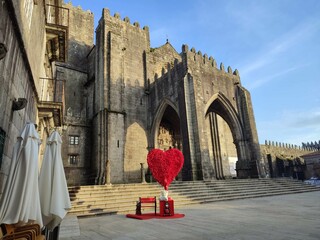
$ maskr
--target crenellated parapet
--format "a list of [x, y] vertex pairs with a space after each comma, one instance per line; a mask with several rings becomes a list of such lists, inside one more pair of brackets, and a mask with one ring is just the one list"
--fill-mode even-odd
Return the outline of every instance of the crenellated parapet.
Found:
[[273, 141], [269, 141], [265, 140], [265, 144], [261, 144], [260, 147], [262, 155], [263, 160], [266, 167], [269, 168], [270, 172], [270, 165], [272, 161], [273, 169], [273, 177], [276, 176], [280, 176], [284, 175], [283, 170], [277, 168], [279, 161], [284, 161], [286, 166], [290, 166], [287, 164], [293, 164], [294, 166], [303, 165], [305, 161], [300, 157], [311, 152], [310, 150], [297, 145], [292, 144]]
[[91, 14], [93, 14], [91, 10], [86, 10], [86, 11], [83, 9], [82, 8], [80, 5], [76, 6], [73, 6], [71, 2], [67, 2], [66, 4], [65, 2], [63, 6], [69, 9], [71, 9], [75, 11], [78, 10], [80, 12], [85, 12]]
[[178, 73], [179, 65], [180, 63], [178, 59], [176, 59], [172, 62], [168, 62], [165, 67], [163, 67], [161, 68], [161, 72], [157, 73], [154, 74], [154, 80], [155, 82], [159, 82], [160, 79], [165, 80], [170, 82], [171, 81], [176, 81], [176, 77]]
[[217, 69], [224, 73], [227, 73], [235, 76], [240, 77], [239, 71], [236, 69], [235, 68], [234, 72], [230, 66], [227, 67], [227, 71], [226, 71], [223, 63], [220, 63], [219, 69], [216, 61], [211, 55], [209, 58], [207, 54], [202, 54], [202, 52], [200, 51], [195, 51], [197, 50], [193, 47], [189, 50], [188, 44], [187, 46], [186, 44], [182, 46], [182, 53], [189, 54], [195, 63], [198, 63], [205, 66], [209, 66], [215, 69]]
[[[113, 16], [113, 18], [135, 27], [139, 29], [143, 30], [149, 33], [149, 27], [147, 26], [142, 27], [144, 28], [140, 28], [140, 23], [138, 22], [133, 22], [135, 23], [131, 24], [130, 18], [126, 16], [123, 20], [121, 20], [121, 16], [120, 13], [116, 12]], [[103, 16], [104, 18], [109, 17], [111, 17], [112, 19], [111, 13], [110, 15], [110, 10], [106, 8], [104, 8], [103, 11]]]
[[285, 149], [293, 149], [297, 150], [310, 152], [311, 151], [315, 151], [315, 149], [309, 148], [305, 146], [300, 146], [288, 143], [277, 142], [275, 141], [265, 140], [265, 146], [269, 147], [273, 147]]

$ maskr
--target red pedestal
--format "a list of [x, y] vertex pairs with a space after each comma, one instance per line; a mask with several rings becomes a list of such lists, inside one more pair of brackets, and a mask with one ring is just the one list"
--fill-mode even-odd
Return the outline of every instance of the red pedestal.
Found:
[[167, 201], [162, 201], [161, 199], [160, 203], [160, 216], [173, 216], [174, 214], [174, 200], [171, 199]]

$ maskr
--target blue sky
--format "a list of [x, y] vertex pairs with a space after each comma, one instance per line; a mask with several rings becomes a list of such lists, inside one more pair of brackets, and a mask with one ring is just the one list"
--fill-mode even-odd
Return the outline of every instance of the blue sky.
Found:
[[320, 0], [170, 0], [71, 0], [74, 6], [80, 6], [85, 10], [90, 10], [94, 13], [96, 25], [100, 18], [103, 8], [108, 8], [113, 16], [117, 11], [122, 19], [129, 16], [131, 23], [139, 22], [141, 27], [149, 26], [150, 33], [151, 47], [158, 47], [164, 44], [167, 38], [177, 51], [181, 53], [181, 46], [184, 44], [216, 59], [217, 63], [223, 62], [225, 67], [229, 66], [239, 71], [242, 85], [250, 91], [260, 143], [268, 140], [299, 145], [303, 142], [320, 141]]

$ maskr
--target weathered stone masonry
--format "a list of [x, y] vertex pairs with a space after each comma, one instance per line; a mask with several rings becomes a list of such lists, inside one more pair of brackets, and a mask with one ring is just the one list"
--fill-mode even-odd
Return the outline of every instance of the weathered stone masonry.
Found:
[[[36, 1], [25, 1], [21, 4], [11, 0], [6, 0], [0, 7], [1, 14], [0, 25], [0, 42], [6, 45], [8, 52], [6, 57], [0, 61], [1, 77], [1, 111], [0, 120], [1, 134], [5, 133], [2, 170], [4, 176], [11, 157], [11, 148], [19, 132], [27, 121], [37, 122], [43, 143], [54, 128], [61, 133], [63, 141], [62, 156], [69, 185], [87, 184], [128, 183], [141, 181], [140, 169], [142, 163], [147, 168], [146, 159], [148, 151], [154, 148], [166, 149], [173, 147], [180, 149], [186, 158], [182, 171], [177, 178], [181, 180], [240, 178], [264, 176], [259, 167], [260, 151], [249, 91], [241, 85], [238, 70], [232, 71], [231, 66], [225, 69], [222, 63], [218, 69], [216, 60], [184, 44], [179, 54], [169, 42], [155, 48], [150, 46], [150, 36], [148, 27], [141, 28], [138, 22], [131, 23], [128, 17], [122, 19], [118, 13], [111, 17], [109, 9], [104, 9], [96, 31], [94, 45], [94, 15], [90, 12], [56, 0]], [[28, 102], [26, 109], [12, 112], [12, 102], [20, 97], [25, 97]]]
[[[141, 182], [141, 163], [147, 169], [146, 158], [149, 150], [156, 148], [165, 150], [171, 147], [179, 148], [184, 153], [185, 163], [177, 180], [188, 180], [260, 177], [294, 177], [303, 178], [305, 165], [300, 156], [309, 152], [300, 150], [290, 151], [286, 147], [269, 144], [259, 146], [250, 94], [242, 85], [238, 71], [217, 63], [215, 59], [183, 44], [180, 54], [176, 51], [168, 41], [164, 45], [155, 48], [150, 46], [149, 27], [141, 27], [138, 22], [131, 23], [128, 17], [122, 19], [118, 13], [111, 17], [109, 9], [104, 9], [96, 31], [94, 45], [94, 17], [92, 13], [58, 0], [32, 1], [2, 0], [0, 7], [0, 193], [5, 183], [12, 157], [12, 148], [19, 133], [28, 121], [37, 124], [42, 143], [39, 154], [40, 165], [47, 137], [54, 128], [59, 131], [63, 139], [62, 156], [68, 185]], [[148, 181], [152, 180], [149, 170], [145, 169]]]
[[[149, 31], [148, 27], [140, 28], [138, 23], [131, 24], [129, 18], [121, 20], [118, 13], [112, 18], [108, 9], [104, 9], [96, 31], [94, 92], [93, 139], [92, 170], [97, 173], [95, 183], [100, 184], [110, 181], [111, 183], [130, 182], [136, 182], [140, 180], [140, 163], [146, 163], [146, 155], [151, 148], [161, 148], [162, 140], [158, 138], [160, 134], [159, 129], [168, 130], [173, 147], [180, 147], [185, 157], [185, 164], [180, 177], [184, 180], [223, 178], [232, 176], [226, 171], [227, 159], [223, 160], [221, 155], [217, 154], [221, 149], [222, 141], [230, 142], [235, 145], [236, 153], [229, 153], [238, 157], [237, 167], [238, 177], [253, 177], [258, 176], [257, 164], [259, 162], [260, 152], [249, 92], [241, 86], [239, 75], [236, 69], [233, 73], [229, 66], [226, 73], [222, 63], [219, 70], [213, 58], [191, 49], [184, 45], [180, 54], [168, 42], [159, 48], [150, 48]], [[231, 133], [227, 139], [219, 141], [218, 135], [221, 123], [229, 126]], [[211, 122], [216, 118], [216, 123]]]

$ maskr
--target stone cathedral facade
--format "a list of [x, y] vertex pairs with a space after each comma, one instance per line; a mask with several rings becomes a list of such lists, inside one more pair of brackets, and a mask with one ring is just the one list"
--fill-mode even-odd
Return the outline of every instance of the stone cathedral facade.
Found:
[[[154, 148], [166, 149], [177, 148], [183, 152], [185, 163], [176, 180], [204, 180], [234, 178], [264, 177], [265, 172], [260, 166], [261, 156], [250, 94], [242, 85], [238, 71], [217, 63], [215, 59], [184, 44], [178, 52], [168, 41], [161, 46], [150, 46], [149, 27], [140, 27], [138, 22], [131, 23], [128, 17], [122, 19], [119, 14], [111, 15], [108, 9], [103, 9], [98, 26], [94, 30], [94, 17], [92, 13], [58, 0], [44, 1], [23, 0], [20, 4], [16, 1], [4, 0], [1, 6], [1, 28], [0, 42], [6, 46], [8, 53], [4, 60], [0, 60], [0, 68], [5, 69], [8, 76], [14, 71], [10, 66], [18, 55], [25, 61], [14, 70], [24, 73], [26, 81], [16, 76], [22, 84], [12, 84], [12, 79], [3, 75], [1, 81], [6, 90], [13, 86], [17, 89], [2, 92], [11, 95], [6, 99], [12, 99], [1, 105], [5, 111], [0, 120], [1, 128], [7, 141], [2, 145], [2, 174], [5, 175], [5, 169], [10, 159], [10, 145], [26, 121], [32, 121], [38, 123], [38, 130], [44, 141], [53, 128], [58, 129], [63, 139], [62, 153], [68, 185], [118, 183], [132, 183], [141, 181], [141, 165], [147, 170], [146, 158], [149, 151]], [[28, 103], [26, 108], [12, 110], [12, 104], [22, 95]], [[30, 17], [29, 27], [23, 19]], [[13, 46], [10, 42], [12, 39], [17, 42]], [[33, 30], [37, 35], [30, 35]]]
[[140, 163], [146, 164], [146, 157], [150, 149], [159, 148], [164, 150], [173, 147], [180, 149], [186, 160], [178, 180], [223, 179], [235, 175], [240, 178], [257, 177], [259, 173], [260, 150], [250, 96], [249, 92], [242, 86], [238, 71], [232, 71], [231, 67], [225, 68], [221, 62], [219, 69], [214, 59], [184, 44], [178, 53], [168, 41], [158, 48], [151, 48], [148, 26], [141, 28], [137, 22], [131, 24], [129, 18], [122, 19], [118, 13], [111, 17], [109, 9], [104, 9], [96, 31], [96, 44], [89, 56], [89, 78], [85, 83], [86, 104], [89, 115], [91, 133], [90, 169], [95, 174], [95, 184], [112, 183], [140, 182]]

